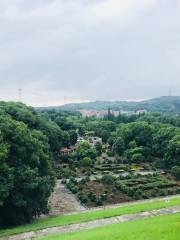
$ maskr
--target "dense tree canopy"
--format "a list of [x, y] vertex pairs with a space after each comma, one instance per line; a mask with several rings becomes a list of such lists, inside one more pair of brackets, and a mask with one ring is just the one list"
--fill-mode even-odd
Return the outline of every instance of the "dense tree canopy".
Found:
[[[6, 105], [3, 103], [1, 107], [4, 110], [0, 116], [0, 225], [7, 225], [28, 222], [35, 216], [37, 216], [42, 213], [46, 213], [48, 209], [48, 199], [53, 188], [54, 184], [53, 162], [48, 137], [41, 131], [37, 130], [38, 122], [38, 116], [23, 105], [8, 104]], [[33, 114], [28, 114], [29, 110]], [[29, 117], [25, 117], [26, 113]], [[21, 110], [18, 110], [19, 106]]]
[[[78, 112], [66, 112], [51, 110], [47, 110], [38, 111], [21, 103], [11, 103], [0, 102], [0, 225], [10, 225], [28, 222], [32, 220], [32, 218], [48, 211], [48, 199], [52, 191], [55, 182], [54, 171], [56, 160], [58, 163], [70, 163], [71, 167], [63, 172], [64, 175], [72, 175], [73, 169], [80, 166], [89, 170], [95, 163], [97, 159], [101, 159], [102, 153], [105, 154], [104, 161], [108, 156], [113, 157], [118, 161], [129, 164], [136, 163], [157, 163], [175, 176], [179, 180], [180, 154], [180, 116], [156, 113], [124, 115], [120, 114], [116, 117], [110, 114], [104, 118], [90, 117], [82, 117]], [[82, 136], [87, 139], [92, 136], [96, 136], [102, 138], [102, 143], [97, 143], [94, 147], [86, 141], [76, 146], [76, 152], [60, 159], [59, 152], [62, 147], [69, 147], [76, 144], [78, 135]]]

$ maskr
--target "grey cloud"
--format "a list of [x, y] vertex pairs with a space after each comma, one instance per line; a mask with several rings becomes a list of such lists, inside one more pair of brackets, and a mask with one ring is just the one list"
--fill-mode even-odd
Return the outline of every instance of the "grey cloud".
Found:
[[64, 96], [68, 99], [74, 101], [78, 99], [86, 100], [131, 99], [137, 99], [148, 98], [167, 94], [170, 87], [175, 95], [179, 95], [180, 89], [180, 68], [179, 64], [180, 48], [180, 0], [128, 0], [120, 5], [120, 1], [112, 0], [101, 0], [97, 1], [83, 0], [49, 0], [43, 1], [7, 0], [0, 2], [0, 84], [0, 98], [7, 100], [16, 100], [19, 86], [23, 89], [23, 99], [27, 104], [38, 105], [62, 104]]

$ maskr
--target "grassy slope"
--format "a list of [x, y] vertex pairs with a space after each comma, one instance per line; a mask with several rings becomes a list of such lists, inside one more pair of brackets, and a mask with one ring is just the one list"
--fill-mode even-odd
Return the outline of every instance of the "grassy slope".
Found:
[[51, 217], [34, 221], [32, 224], [30, 224], [22, 226], [9, 229], [1, 230], [0, 231], [0, 237], [5, 236], [21, 233], [31, 231], [38, 230], [50, 227], [76, 223], [85, 222], [94, 220], [98, 219], [107, 218], [115, 216], [118, 216], [126, 214], [130, 214], [147, 211], [151, 211], [151, 210], [180, 205], [180, 197], [172, 199], [168, 202], [161, 200], [157, 201], [157, 200], [153, 201], [153, 202], [139, 203], [116, 208], [110, 208], [108, 209], [89, 212], [82, 213], [71, 215], [61, 216], [55, 217]]
[[168, 215], [155, 217], [142, 220], [132, 221], [134, 222], [128, 222], [117, 224], [107, 226], [90, 230], [82, 231], [74, 233], [70, 233], [59, 236], [57, 235], [52, 235], [47, 237], [39, 238], [42, 240], [99, 240], [101, 239], [106, 240], [178, 240], [180, 236], [180, 214], [175, 214], [173, 215]]

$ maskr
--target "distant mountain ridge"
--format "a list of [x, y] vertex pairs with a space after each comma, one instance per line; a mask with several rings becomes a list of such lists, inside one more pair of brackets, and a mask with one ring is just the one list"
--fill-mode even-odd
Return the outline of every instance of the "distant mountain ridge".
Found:
[[62, 106], [56, 107], [40, 108], [42, 109], [46, 109], [65, 110], [69, 111], [86, 110], [95, 110], [97, 111], [106, 110], [109, 108], [114, 111], [132, 111], [145, 110], [149, 112], [160, 112], [171, 113], [180, 114], [180, 96], [163, 96], [161, 97], [155, 98], [138, 102], [132, 101], [98, 101], [82, 103], [75, 103], [67, 104]]

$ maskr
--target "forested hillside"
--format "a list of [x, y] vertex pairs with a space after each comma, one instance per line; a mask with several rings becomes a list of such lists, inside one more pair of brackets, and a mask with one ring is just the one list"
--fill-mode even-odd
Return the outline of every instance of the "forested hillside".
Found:
[[48, 212], [48, 199], [53, 189], [55, 181], [54, 163], [58, 156], [59, 149], [63, 145], [67, 135], [56, 123], [49, 119], [49, 116], [45, 114], [39, 114], [32, 108], [20, 103], [11, 103], [0, 102], [0, 226], [19, 224], [31, 221], [33, 217]]
[[[78, 199], [89, 207], [117, 203], [127, 201], [131, 201], [134, 199], [141, 199], [176, 194], [180, 192], [180, 187], [179, 183], [180, 175], [180, 117], [172, 114], [153, 113], [125, 115], [118, 115], [117, 117], [110, 113], [103, 118], [89, 117], [83, 117], [77, 113], [48, 111], [49, 117], [65, 129], [78, 129], [78, 133], [80, 141], [76, 146], [76, 151], [71, 151], [70, 145], [67, 145], [60, 157], [58, 166], [56, 170], [57, 177], [61, 179]], [[95, 138], [98, 142], [93, 143], [91, 138]]]
[[[57, 177], [62, 180], [77, 198], [84, 204], [88, 206], [98, 206], [103, 204], [114, 203], [136, 199], [140, 199], [179, 193], [180, 191], [179, 181], [180, 177], [180, 119], [179, 115], [155, 113], [124, 115], [113, 116], [110, 112], [102, 119], [94, 117], [82, 117], [79, 112], [58, 111], [46, 109], [40, 112], [21, 103], [5, 102], [0, 102], [0, 226], [15, 225], [29, 222], [35, 217], [48, 212], [48, 200], [54, 186]], [[147, 176], [141, 174], [142, 169]], [[95, 144], [93, 139], [98, 140]], [[77, 182], [78, 177], [81, 181]], [[72, 148], [74, 152], [70, 152]]]
[[149, 112], [154, 112], [175, 113], [180, 113], [180, 98], [179, 96], [175, 97], [171, 97], [170, 96], [166, 97], [162, 97], [156, 98], [149, 100], [137, 102], [129, 101], [98, 101], [85, 103], [69, 104], [59, 107], [49, 107], [49, 110], [53, 108], [57, 110], [70, 110], [72, 111], [85, 109], [88, 110], [98, 110], [98, 111], [102, 110], [106, 110], [110, 107], [112, 110], [117, 111], [137, 111], [141, 109], [143, 109]]

